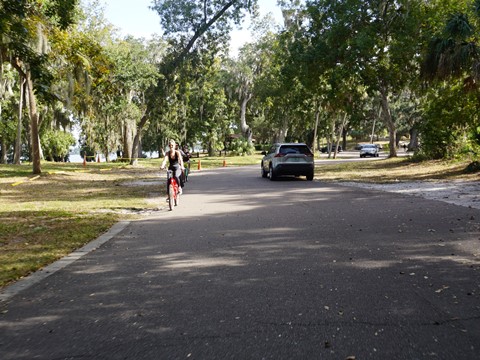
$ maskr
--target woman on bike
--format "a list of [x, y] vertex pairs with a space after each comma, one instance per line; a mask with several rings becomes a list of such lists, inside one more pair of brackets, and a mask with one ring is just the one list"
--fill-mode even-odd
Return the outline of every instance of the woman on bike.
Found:
[[174, 140], [169, 140], [169, 146], [170, 150], [166, 154], [161, 165], [161, 170], [165, 169], [166, 162], [169, 161], [169, 165], [168, 169], [173, 171], [173, 175], [175, 179], [179, 185], [179, 192], [181, 195], [183, 186], [184, 186], [181, 175], [184, 168], [184, 164], [183, 161], [182, 156], [178, 150], [176, 150], [176, 144]]

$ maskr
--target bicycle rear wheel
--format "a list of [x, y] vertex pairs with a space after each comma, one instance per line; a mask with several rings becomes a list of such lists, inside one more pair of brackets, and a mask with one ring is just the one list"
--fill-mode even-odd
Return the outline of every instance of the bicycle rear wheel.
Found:
[[170, 211], [172, 211], [174, 206], [174, 189], [173, 185], [169, 185], [168, 190], [168, 199], [169, 207]]
[[175, 206], [179, 205], [180, 192], [179, 194], [178, 190], [175, 196], [174, 201]]

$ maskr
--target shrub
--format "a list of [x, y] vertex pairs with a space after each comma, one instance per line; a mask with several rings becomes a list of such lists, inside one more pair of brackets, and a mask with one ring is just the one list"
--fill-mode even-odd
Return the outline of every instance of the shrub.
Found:
[[43, 133], [42, 138], [42, 147], [45, 159], [49, 161], [65, 161], [68, 157], [69, 152], [71, 146], [75, 145], [76, 141], [72, 133], [56, 130], [48, 130]]
[[253, 145], [248, 146], [248, 142], [246, 139], [242, 138], [237, 138], [232, 140], [230, 144], [228, 150], [235, 154], [235, 155], [242, 156], [250, 155], [254, 153], [255, 149]]

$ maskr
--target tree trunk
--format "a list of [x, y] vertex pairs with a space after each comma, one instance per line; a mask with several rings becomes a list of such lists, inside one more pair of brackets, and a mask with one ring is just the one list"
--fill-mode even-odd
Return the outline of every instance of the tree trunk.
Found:
[[317, 139], [317, 135], [319, 119], [320, 115], [320, 106], [317, 106], [316, 109], [315, 113], [315, 117], [314, 132], [311, 146], [313, 154], [315, 154], [316, 148], [315, 149]]
[[144, 114], [141, 119], [138, 125], [137, 126], [136, 132], [133, 143], [131, 155], [132, 155], [130, 162], [130, 165], [137, 165], [138, 163], [138, 153], [140, 141], [141, 133], [148, 120], [148, 115]]
[[345, 151], [347, 146], [347, 137], [348, 131], [347, 127], [348, 123], [346, 123], [343, 129], [342, 134], [342, 147], [343, 151]]
[[[373, 144], [375, 132], [376, 123], [376, 119], [375, 117], [373, 122], [372, 129], [372, 130], [370, 138], [370, 143]], [[379, 109], [379, 118], [380, 116], [381, 111]]]
[[[6, 164], [7, 162], [7, 153], [6, 149], [7, 147], [4, 140], [0, 136], [0, 164]], [[1, 102], [0, 105], [0, 118], [1, 120], [2, 111]], [[0, 70], [3, 71], [3, 68]], [[0, 75], [1, 77], [1, 72]]]
[[253, 146], [252, 136], [252, 132], [251, 128], [247, 125], [246, 120], [246, 112], [248, 101], [252, 98], [252, 94], [249, 94], [242, 98], [241, 108], [240, 121], [242, 133], [245, 138], [247, 141], [249, 146]]
[[335, 139], [335, 122], [336, 124], [335, 118], [332, 118], [331, 129], [331, 131], [327, 139], [327, 146], [328, 158], [331, 158], [332, 152], [332, 145]]
[[15, 142], [14, 159], [14, 163], [18, 165], [21, 163], [21, 144], [22, 146], [21, 139], [22, 130], [23, 112], [23, 108], [25, 88], [25, 80], [21, 74], [19, 74], [20, 82], [20, 91], [19, 108], [17, 128], [17, 133]]
[[143, 156], [142, 140], [141, 135], [140, 133], [139, 139], [139, 143], [137, 149], [137, 157], [140, 158]]
[[[133, 131], [133, 125], [131, 120], [127, 118], [124, 120], [123, 131], [123, 159], [128, 159], [128, 162], [132, 160], [134, 156], [133, 149], [134, 136]], [[133, 100], [134, 92], [130, 91], [128, 95], [126, 101], [127, 99], [128, 104], [131, 104]]]
[[207, 148], [208, 156], [212, 157], [215, 156], [215, 145], [216, 145], [212, 137], [212, 135], [210, 135], [209, 138], [207, 145]]
[[29, 106], [31, 129], [31, 153], [33, 169], [33, 174], [41, 174], [41, 155], [39, 135], [39, 115], [37, 109], [36, 98], [34, 92], [33, 86], [33, 82], [31, 78], [31, 73], [29, 69], [26, 69], [25, 76], [26, 84], [28, 92]]
[[287, 139], [288, 131], [288, 117], [284, 114], [282, 114], [283, 118], [281, 127], [280, 128], [276, 134], [276, 138], [274, 142], [278, 142], [280, 143], [285, 142], [286, 137]]
[[380, 95], [381, 93], [381, 103], [383, 118], [384, 122], [387, 127], [389, 131], [389, 157], [397, 157], [396, 146], [396, 126], [394, 121], [392, 117], [389, 105], [388, 96], [387, 92], [384, 86], [381, 86]]
[[182, 144], [185, 145], [187, 144], [187, 134], [188, 130], [187, 117], [187, 105], [185, 97], [182, 103], [183, 122], [182, 129]]
[[132, 128], [131, 124], [129, 120], [125, 120], [123, 132], [123, 158], [126, 159], [131, 160], [133, 156], [133, 139]]
[[6, 164], [7, 162], [7, 147], [6, 142], [2, 139], [0, 139], [0, 164]]
[[347, 113], [345, 112], [339, 131], [336, 143], [334, 154], [333, 158], [336, 159], [337, 154], [340, 141], [341, 137], [342, 139], [343, 130], [347, 122]]
[[414, 127], [411, 129], [410, 130], [410, 142], [408, 145], [408, 151], [414, 151], [418, 150], [419, 145], [418, 142], [418, 129]]

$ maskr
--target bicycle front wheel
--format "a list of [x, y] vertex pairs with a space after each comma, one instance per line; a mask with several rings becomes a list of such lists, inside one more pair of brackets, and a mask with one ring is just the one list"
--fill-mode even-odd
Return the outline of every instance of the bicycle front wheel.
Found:
[[174, 199], [175, 195], [174, 193], [174, 189], [173, 185], [169, 185], [168, 192], [168, 199], [169, 207], [170, 211], [172, 211], [174, 206]]

